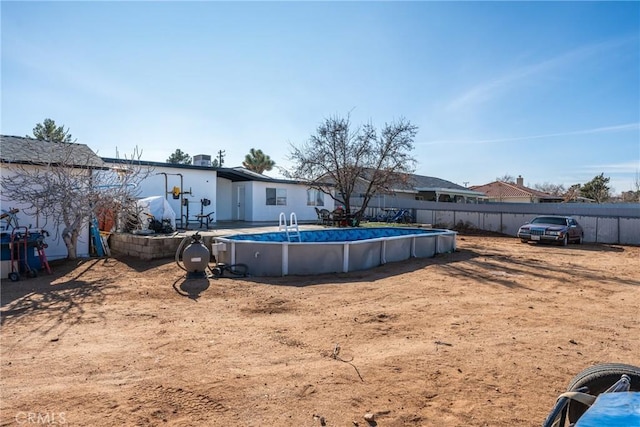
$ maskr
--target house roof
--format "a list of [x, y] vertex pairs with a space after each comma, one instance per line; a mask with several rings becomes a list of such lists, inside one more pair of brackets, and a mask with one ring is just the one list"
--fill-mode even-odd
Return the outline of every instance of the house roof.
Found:
[[547, 193], [516, 184], [499, 181], [495, 181], [484, 185], [469, 187], [476, 191], [482, 192], [490, 198], [497, 199], [522, 198], [530, 198], [534, 197], [543, 200], [563, 200], [563, 197], [554, 196]]
[[[189, 164], [182, 164], [140, 160], [135, 162], [136, 164], [151, 167], [160, 167], [177, 169], [202, 170], [206, 170], [215, 171], [218, 177], [229, 180], [233, 182], [253, 181], [264, 182], [269, 182], [285, 184], [305, 184], [299, 181], [274, 178], [254, 172], [242, 167], [228, 168], [222, 168], [211, 166], [201, 166]], [[103, 157], [102, 160], [107, 163], [115, 164], [122, 163], [129, 163], [130, 160], [115, 158], [109, 158]]]
[[439, 178], [428, 176], [414, 175], [410, 175], [413, 180], [413, 185], [416, 190], [422, 191], [436, 189], [460, 190], [464, 190], [468, 191], [469, 189], [449, 181]]
[[299, 184], [302, 182], [283, 179], [274, 178], [248, 170], [248, 169], [240, 167], [236, 167], [234, 168], [217, 168], [217, 174], [219, 177], [231, 180], [232, 182], [245, 181], [250, 181], [271, 182], [278, 183]]
[[[471, 189], [440, 178], [413, 174], [406, 174], [406, 179], [401, 183], [395, 184], [391, 190], [398, 192], [407, 192], [411, 193], [431, 191], [436, 192], [445, 192], [480, 197], [484, 197], [483, 193]], [[373, 170], [367, 170], [362, 179], [368, 180]]]
[[87, 145], [83, 144], [45, 141], [27, 137], [0, 135], [0, 162], [7, 163], [34, 164], [62, 164], [77, 167], [101, 168], [105, 166], [101, 158], [94, 153]]

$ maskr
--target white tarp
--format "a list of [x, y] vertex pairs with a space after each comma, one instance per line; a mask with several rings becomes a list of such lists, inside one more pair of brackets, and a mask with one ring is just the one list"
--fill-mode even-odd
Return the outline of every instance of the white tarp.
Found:
[[164, 220], [170, 220], [171, 226], [175, 231], [176, 227], [176, 214], [166, 199], [162, 196], [153, 196], [138, 200], [137, 203], [139, 213], [139, 219], [143, 229], [148, 229], [150, 214], [157, 220], [161, 222]]

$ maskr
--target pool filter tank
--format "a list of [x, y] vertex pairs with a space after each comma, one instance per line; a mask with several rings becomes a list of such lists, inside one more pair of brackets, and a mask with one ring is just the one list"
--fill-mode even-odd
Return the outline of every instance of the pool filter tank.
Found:
[[[181, 243], [176, 252], [176, 262], [178, 266], [187, 272], [187, 278], [203, 278], [207, 277], [206, 270], [207, 269], [210, 257], [210, 252], [202, 241], [202, 236], [198, 233], [186, 237]], [[190, 242], [183, 250], [183, 246], [188, 240]], [[182, 258], [182, 266], [180, 263], [180, 258]]]

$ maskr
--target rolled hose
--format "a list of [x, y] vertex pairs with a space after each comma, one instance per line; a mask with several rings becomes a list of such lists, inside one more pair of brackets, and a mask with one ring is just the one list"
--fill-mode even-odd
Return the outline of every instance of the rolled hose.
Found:
[[186, 241], [192, 239], [191, 236], [185, 236], [178, 247], [175, 256], [175, 260], [178, 267], [185, 271], [187, 271], [185, 267], [180, 263], [180, 256], [182, 253], [182, 251]]

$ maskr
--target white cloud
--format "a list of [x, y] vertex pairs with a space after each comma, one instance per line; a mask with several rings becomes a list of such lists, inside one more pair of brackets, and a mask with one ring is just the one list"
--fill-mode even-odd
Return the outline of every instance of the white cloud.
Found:
[[496, 78], [482, 82], [469, 89], [449, 102], [445, 108], [448, 111], [455, 111], [486, 102], [499, 95], [510, 90], [518, 84], [527, 78], [536, 75], [540, 75], [578, 62], [602, 52], [621, 46], [630, 41], [635, 40], [636, 36], [632, 37], [627, 37], [604, 42], [596, 43], [577, 48], [566, 52], [560, 55], [536, 63], [521, 67], [507, 70]]
[[619, 132], [627, 131], [640, 130], [640, 122], [632, 123], [585, 129], [573, 131], [533, 135], [491, 139], [463, 140], [436, 140], [425, 142], [417, 142], [416, 145], [460, 144], [481, 144], [494, 143], [513, 142], [529, 140], [569, 136], [582, 135]]

